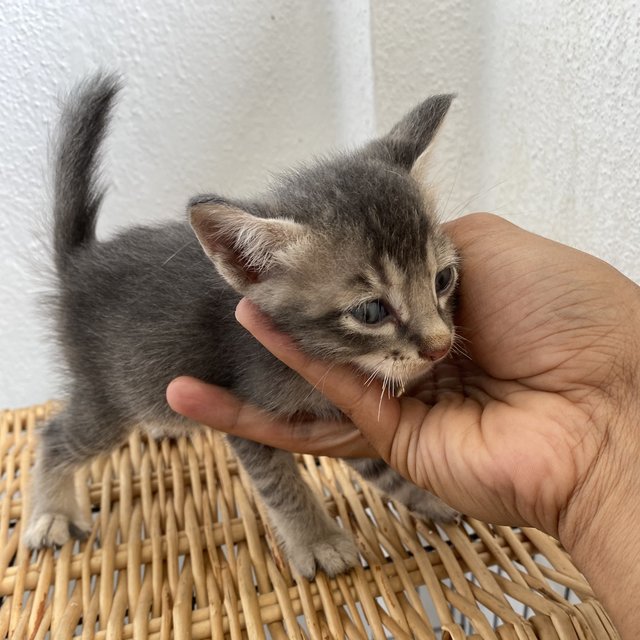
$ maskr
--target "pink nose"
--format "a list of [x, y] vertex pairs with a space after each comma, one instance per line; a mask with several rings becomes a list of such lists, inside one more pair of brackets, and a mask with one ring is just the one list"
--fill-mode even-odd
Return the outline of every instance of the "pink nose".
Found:
[[431, 349], [427, 348], [423, 348], [419, 350], [418, 354], [422, 359], [429, 360], [435, 362], [445, 357], [448, 353], [452, 344], [450, 344], [443, 348]]

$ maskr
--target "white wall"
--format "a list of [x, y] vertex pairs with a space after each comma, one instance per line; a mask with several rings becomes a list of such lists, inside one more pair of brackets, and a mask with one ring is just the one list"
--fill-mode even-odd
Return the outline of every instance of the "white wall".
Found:
[[0, 302], [0, 406], [18, 406], [40, 401], [56, 393], [53, 362], [33, 300], [39, 286], [31, 274], [42, 267], [42, 247], [34, 238], [34, 221], [46, 208], [46, 134], [55, 116], [55, 95], [85, 73], [99, 66], [119, 69], [127, 76], [127, 88], [119, 107], [107, 157], [107, 174], [112, 186], [98, 230], [103, 235], [133, 221], [181, 215], [185, 202], [194, 192], [216, 190], [242, 195], [260, 188], [269, 172], [335, 146], [357, 142], [373, 131], [375, 111], [378, 128], [384, 128], [416, 102], [434, 91], [456, 91], [459, 95], [428, 176], [439, 186], [444, 216], [482, 208], [494, 210], [531, 229], [599, 255], [639, 282], [640, 266], [636, 258], [640, 244], [640, 156], [636, 150], [640, 131], [640, 7], [629, 2], [588, 3], [577, 0], [430, 0], [357, 0], [343, 1], [247, 0], [232, 3], [152, 1], [83, 3], [73, 0], [44, 10], [33, 3], [4, 3], [0, 23]]
[[458, 91], [460, 96], [444, 138], [439, 142], [446, 164], [436, 167], [445, 214], [459, 213], [459, 208], [495, 211], [536, 232], [593, 253], [610, 262], [634, 280], [640, 279], [640, 3], [621, 0], [588, 3], [581, 0], [440, 0], [422, 4], [409, 0], [373, 0], [374, 63], [378, 117], [383, 124], [392, 121], [405, 106], [433, 88]]
[[46, 270], [42, 246], [35, 236], [36, 222], [47, 209], [47, 136], [57, 114], [56, 98], [78, 78], [100, 67], [122, 71], [127, 85], [118, 109], [108, 150], [105, 174], [111, 187], [97, 230], [104, 236], [116, 227], [140, 221], [181, 216], [189, 196], [204, 190], [246, 195], [264, 185], [269, 173], [334, 147], [354, 143], [369, 136], [373, 126], [371, 64], [369, 45], [369, 5], [363, 0], [348, 3], [283, 0], [229, 2], [142, 0], [90, 3], [74, 0], [54, 3], [14, 2], [2, 4], [0, 23], [0, 307], [0, 406], [20, 406], [44, 400], [57, 394], [54, 351], [46, 340], [46, 324], [35, 303], [42, 286], [37, 273]]

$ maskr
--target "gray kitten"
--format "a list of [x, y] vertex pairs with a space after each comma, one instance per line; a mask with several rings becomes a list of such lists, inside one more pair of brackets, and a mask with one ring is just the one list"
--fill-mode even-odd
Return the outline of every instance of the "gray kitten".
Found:
[[[58, 288], [55, 308], [58, 336], [68, 370], [68, 396], [63, 409], [41, 430], [32, 494], [32, 513], [23, 538], [31, 548], [64, 544], [71, 536], [83, 538], [91, 527], [79, 508], [74, 489], [74, 471], [93, 457], [118, 447], [140, 424], [154, 436], [183, 434], [196, 425], [170, 411], [164, 391], [173, 378], [186, 374], [230, 389], [242, 398], [281, 415], [309, 414], [340, 419], [340, 413], [319, 393], [270, 354], [235, 322], [233, 310], [242, 295], [251, 299], [309, 354], [331, 362], [352, 363], [366, 374], [400, 388], [429, 370], [450, 348], [454, 334], [450, 308], [457, 274], [455, 250], [434, 219], [434, 209], [409, 172], [426, 149], [449, 108], [452, 96], [435, 96], [418, 105], [386, 135], [351, 153], [340, 154], [282, 176], [264, 198], [244, 201], [203, 194], [189, 203], [189, 221], [133, 227], [102, 243], [95, 239], [95, 223], [103, 194], [97, 182], [99, 152], [119, 84], [112, 77], [100, 75], [81, 84], [63, 109], [55, 165], [53, 245]], [[319, 567], [331, 575], [348, 570], [359, 561], [354, 540], [332, 520], [302, 479], [292, 454], [232, 436], [228, 441], [261, 495], [287, 556], [302, 574], [311, 578]], [[432, 495], [413, 486], [380, 460], [348, 460], [368, 481], [421, 516], [441, 520], [451, 520], [456, 513]]]

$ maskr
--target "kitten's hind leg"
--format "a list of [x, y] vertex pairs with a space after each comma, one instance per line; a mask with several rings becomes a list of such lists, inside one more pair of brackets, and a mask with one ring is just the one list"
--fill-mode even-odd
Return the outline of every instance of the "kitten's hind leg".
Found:
[[84, 516], [78, 501], [75, 488], [75, 472], [85, 463], [98, 454], [111, 450], [120, 442], [125, 431], [121, 428], [109, 429], [106, 424], [102, 429], [99, 419], [89, 420], [86, 409], [81, 416], [72, 407], [53, 417], [42, 429], [36, 455], [36, 463], [32, 474], [30, 514], [28, 524], [23, 536], [24, 543], [30, 548], [37, 549], [43, 547], [64, 545], [71, 537], [82, 539], [88, 535], [92, 524]]
[[363, 478], [372, 484], [379, 490], [394, 500], [403, 504], [411, 511], [421, 518], [444, 523], [452, 522], [459, 518], [460, 514], [433, 494], [409, 482], [382, 460], [376, 459], [351, 459], [345, 461], [358, 471]]
[[347, 571], [359, 563], [358, 552], [352, 537], [333, 520], [304, 481], [292, 454], [276, 449], [238, 438], [228, 437], [238, 458], [251, 478], [267, 507], [271, 522], [282, 544], [289, 560], [301, 574], [310, 579], [315, 575], [317, 569], [321, 569], [331, 576]]

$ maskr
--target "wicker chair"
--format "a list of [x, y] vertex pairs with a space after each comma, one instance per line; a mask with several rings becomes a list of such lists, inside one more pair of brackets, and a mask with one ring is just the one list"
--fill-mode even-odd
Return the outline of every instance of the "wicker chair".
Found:
[[34, 428], [56, 408], [51, 404], [0, 414], [0, 440], [2, 467], [0, 502], [0, 638], [107, 639], [267, 638], [440, 639], [607, 639], [619, 637], [584, 579], [555, 540], [535, 530], [493, 526], [468, 518], [459, 526], [430, 527], [413, 519], [404, 509], [388, 505], [338, 461], [301, 456], [299, 461], [310, 485], [322, 496], [330, 512], [355, 534], [363, 561], [363, 566], [333, 580], [322, 574], [310, 582], [295, 574], [283, 559], [265, 522], [262, 506], [223, 441], [213, 430], [174, 442], [157, 443], [135, 433], [126, 446], [93, 464], [78, 477], [84, 508], [94, 514], [94, 528], [87, 542], [31, 554], [20, 542], [23, 508], [28, 501], [30, 468], [33, 461]]

